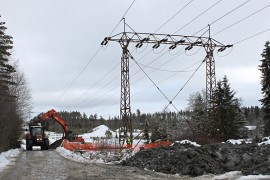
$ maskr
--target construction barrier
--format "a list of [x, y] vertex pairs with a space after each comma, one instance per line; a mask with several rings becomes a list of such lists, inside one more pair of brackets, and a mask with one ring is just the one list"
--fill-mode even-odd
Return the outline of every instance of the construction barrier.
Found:
[[71, 142], [67, 141], [69, 140], [64, 140], [62, 145], [63, 145], [64, 148], [71, 151], [86, 150], [90, 151], [101, 150], [107, 150], [126, 149], [132, 149], [136, 151], [138, 151], [141, 149], [145, 149], [156, 148], [162, 146], [166, 147], [172, 144], [171, 142], [164, 141], [147, 144], [140, 144], [136, 146], [134, 145], [126, 145], [123, 147], [118, 144], [111, 144], [102, 142], [100, 143], [89, 143]]
[[134, 147], [132, 148], [136, 151], [139, 151], [141, 149], [147, 149], [156, 148], [161, 146], [166, 147], [171, 145], [173, 143], [166, 141], [159, 141], [161, 142], [157, 142], [146, 144], [141, 144]]
[[68, 140], [64, 140], [63, 145], [64, 148], [71, 151], [82, 150], [95, 150], [95, 148], [92, 143], [88, 143], [74, 142], [69, 142]]

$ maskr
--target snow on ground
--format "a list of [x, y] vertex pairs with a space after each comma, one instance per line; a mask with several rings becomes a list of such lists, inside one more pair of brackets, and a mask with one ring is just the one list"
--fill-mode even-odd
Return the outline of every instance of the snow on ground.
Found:
[[107, 126], [103, 125], [101, 125], [93, 129], [93, 132], [89, 133], [82, 134], [81, 136], [84, 138], [85, 142], [93, 142], [93, 138], [100, 137], [98, 138], [105, 137], [107, 136], [105, 134], [106, 132], [108, 130], [112, 133], [112, 137], [115, 137], [116, 136], [116, 132], [110, 130]]
[[63, 134], [59, 133], [57, 133], [49, 131], [45, 131], [45, 134], [48, 135], [49, 139], [49, 144], [51, 144], [55, 142], [57, 140], [62, 139]]
[[245, 126], [248, 130], [252, 131], [256, 130], [257, 126]]
[[232, 139], [230, 139], [225, 142], [236, 145], [244, 143], [252, 143], [252, 139], [240, 139], [236, 140]]
[[247, 176], [242, 176], [236, 180], [269, 180], [270, 179], [270, 175], [249, 175]]
[[261, 143], [258, 143], [259, 147], [260, 146], [264, 144], [265, 145], [269, 145], [270, 143], [270, 137], [265, 137], [263, 138]]
[[102, 151], [80, 151], [74, 152], [67, 150], [66, 149], [62, 147], [58, 147], [56, 150], [60, 155], [66, 158], [77, 162], [88, 163], [104, 163], [108, 164], [117, 163], [124, 159], [125, 159], [130, 156], [130, 152], [124, 151], [121, 153], [105, 151], [101, 152]]
[[22, 151], [19, 149], [11, 149], [5, 152], [2, 152], [0, 155], [0, 172], [1, 172], [6, 168], [7, 168], [8, 165], [11, 165], [15, 158], [19, 156], [19, 155]]
[[270, 179], [270, 175], [253, 175], [243, 176], [241, 172], [242, 171], [230, 171], [232, 172], [228, 172], [224, 174], [214, 176], [212, 179], [213, 180], [257, 180], [261, 179], [259, 180], [267, 179], [269, 180]]
[[180, 141], [176, 141], [172, 144], [170, 145], [173, 146], [175, 144], [190, 144], [197, 147], [198, 147], [202, 146], [200, 145], [195, 142], [193, 142], [189, 140], [184, 140]]
[[[119, 136], [118, 131], [119, 133], [119, 129], [118, 129], [115, 131], [110, 130], [107, 126], [103, 125], [100, 125], [93, 129], [93, 132], [89, 133], [87, 133], [80, 135], [83, 139], [84, 137], [85, 142], [89, 142], [94, 143], [94, 139], [98, 137], [99, 138], [105, 138], [106, 136], [105, 134], [108, 129], [112, 134], [112, 138], [111, 141], [114, 142], [116, 142], [115, 141], [114, 137]], [[141, 139], [137, 138], [139, 139], [133, 139], [133, 144], [136, 145], [144, 144], [145, 142], [146, 141]], [[141, 130], [138, 129], [134, 129], [133, 137], [136, 137], [142, 135]], [[118, 142], [118, 138], [116, 141]]]

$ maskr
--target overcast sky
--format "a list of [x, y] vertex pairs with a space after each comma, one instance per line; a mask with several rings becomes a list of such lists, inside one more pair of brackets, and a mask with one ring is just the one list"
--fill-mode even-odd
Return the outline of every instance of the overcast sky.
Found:
[[[33, 114], [47, 111], [53, 108], [57, 111], [67, 111], [76, 110], [90, 115], [95, 113], [106, 118], [119, 115], [120, 110], [120, 63], [122, 51], [120, 45], [116, 42], [109, 42], [108, 46], [104, 47], [99, 51], [101, 41], [113, 31], [112, 35], [123, 32], [123, 22], [116, 26], [134, 0], [45, 0], [0, 0], [0, 7], [1, 21], [6, 21], [7, 33], [14, 38], [14, 46], [13, 59], [19, 60], [20, 69], [24, 72], [32, 92]], [[269, 20], [270, 14], [269, 0], [249, 1], [239, 8], [227, 15], [226, 14], [245, 2], [247, 0], [192, 0], [136, 0], [125, 16], [126, 23], [137, 32], [173, 34], [186, 35], [192, 35], [211, 23], [211, 33], [213, 38], [224, 44], [235, 44], [232, 50], [227, 50], [222, 53], [214, 53], [216, 64], [216, 80], [222, 79], [226, 75], [232, 88], [236, 93], [236, 97], [243, 99], [243, 106], [261, 106], [258, 101], [261, 97], [260, 73], [258, 67], [265, 42], [270, 39], [270, 30], [242, 42], [236, 43], [240, 41], [270, 28]], [[161, 111], [170, 103], [153, 84], [153, 81], [170, 100], [175, 96], [204, 58], [206, 54], [204, 48], [195, 48], [185, 52], [183, 47], [178, 47], [172, 51], [168, 51], [168, 47], [162, 46], [156, 50], [152, 50], [152, 45], [145, 45], [139, 49], [134, 48], [135, 44], [130, 44], [129, 49], [134, 57], [151, 79], [150, 81], [134, 62], [130, 60], [131, 107], [132, 113], [139, 109], [144, 113]], [[205, 89], [206, 79], [205, 64], [203, 64], [175, 99], [173, 103], [179, 110], [187, 107], [189, 95]], [[169, 106], [169, 110], [175, 111], [174, 107]]]

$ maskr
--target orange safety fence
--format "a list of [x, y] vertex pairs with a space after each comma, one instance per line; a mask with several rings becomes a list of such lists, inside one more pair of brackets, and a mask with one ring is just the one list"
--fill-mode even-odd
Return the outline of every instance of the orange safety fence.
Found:
[[72, 151], [81, 150], [94, 150], [117, 149], [123, 149], [127, 148], [131, 149], [131, 148], [136, 151], [138, 151], [142, 148], [146, 149], [159, 147], [162, 146], [166, 147], [172, 144], [173, 143], [165, 141], [146, 144], [140, 144], [136, 146], [133, 143], [132, 148], [130, 145], [126, 145], [123, 147], [118, 144], [114, 144], [94, 143], [96, 144], [90, 143], [71, 142], [67, 141], [69, 140], [64, 140], [63, 143], [63, 147], [68, 150]]
[[141, 149], [142, 148], [147, 149], [156, 148], [162, 146], [166, 147], [171, 145], [173, 143], [166, 141], [159, 141], [161, 142], [157, 142], [146, 144], [141, 144], [134, 147], [133, 147], [135, 151], [137, 151]]
[[95, 148], [92, 143], [88, 143], [74, 142], [70, 142], [66, 140], [64, 140], [63, 145], [64, 148], [71, 151], [80, 150], [94, 150]]

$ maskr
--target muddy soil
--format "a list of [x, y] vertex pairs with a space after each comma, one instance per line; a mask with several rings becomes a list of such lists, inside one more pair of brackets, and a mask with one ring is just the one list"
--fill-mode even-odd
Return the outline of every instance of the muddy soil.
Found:
[[[123, 166], [119, 165], [95, 164], [85, 164], [68, 160], [59, 155], [58, 153], [53, 150], [45, 151], [37, 150], [32, 151], [24, 151], [16, 161], [13, 165], [12, 165], [6, 170], [0, 174], [0, 179], [7, 180], [33, 180], [40, 179], [53, 180], [57, 179], [60, 180], [64, 179], [77, 180], [89, 179], [102, 180], [119, 180], [150, 179], [160, 180], [167, 179], [193, 179], [186, 176], [181, 177], [177, 175], [168, 175], [161, 173], [150, 171], [145, 170], [134, 167]], [[204, 175], [206, 176], [197, 177], [200, 179], [211, 179], [212, 175]]]

